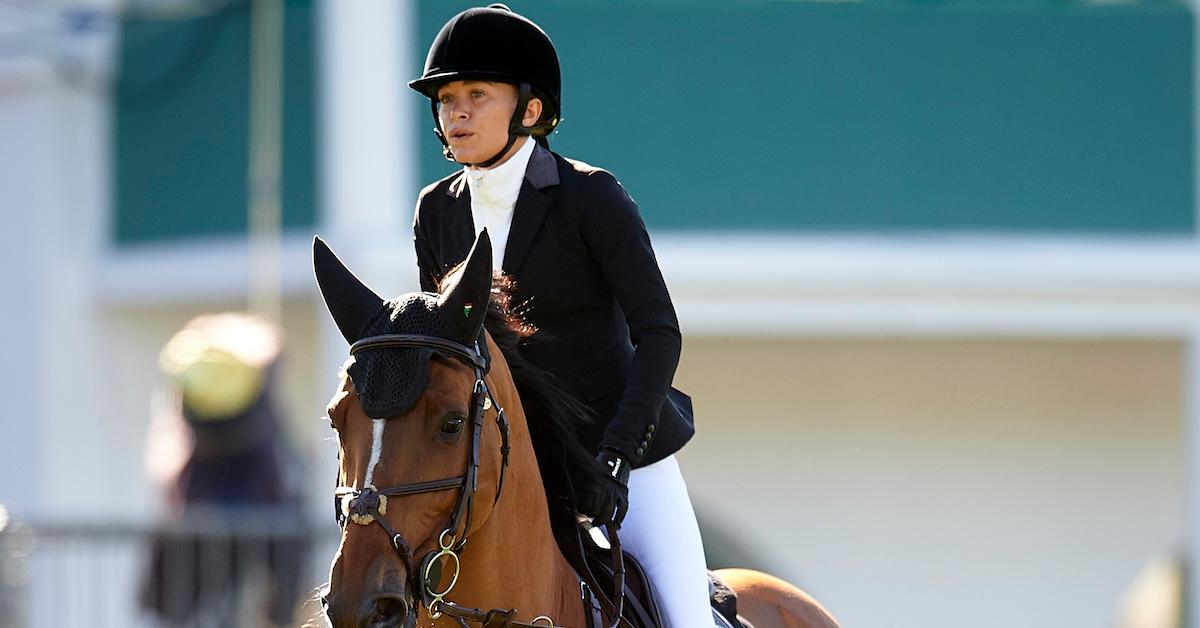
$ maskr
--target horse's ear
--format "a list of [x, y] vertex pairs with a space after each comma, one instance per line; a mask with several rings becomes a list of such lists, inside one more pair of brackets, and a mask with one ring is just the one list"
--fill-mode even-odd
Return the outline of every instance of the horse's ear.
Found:
[[457, 339], [467, 344], [473, 343], [479, 335], [489, 303], [492, 280], [492, 249], [490, 239], [485, 228], [477, 238], [466, 260], [445, 286], [439, 298], [439, 311]]
[[384, 303], [383, 299], [376, 294], [356, 277], [337, 257], [320, 237], [314, 237], [313, 246], [313, 256], [314, 270], [319, 287], [328, 309], [342, 334], [350, 344], [356, 341], [369, 320], [377, 313]]

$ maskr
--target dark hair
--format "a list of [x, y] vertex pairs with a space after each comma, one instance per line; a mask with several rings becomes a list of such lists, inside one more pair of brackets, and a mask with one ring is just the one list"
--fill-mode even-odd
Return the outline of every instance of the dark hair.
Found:
[[[523, 408], [544, 488], [553, 532], [561, 551], [575, 565], [582, 556], [576, 532], [575, 513], [582, 494], [602, 470], [578, 435], [580, 428], [591, 426], [595, 420], [592, 410], [557, 385], [553, 374], [534, 365], [520, 353], [521, 342], [539, 331], [523, 317], [521, 304], [514, 303], [515, 280], [501, 273], [495, 273], [484, 326], [501, 352], [509, 368]], [[448, 271], [438, 283], [439, 292], [465, 265], [460, 264]]]

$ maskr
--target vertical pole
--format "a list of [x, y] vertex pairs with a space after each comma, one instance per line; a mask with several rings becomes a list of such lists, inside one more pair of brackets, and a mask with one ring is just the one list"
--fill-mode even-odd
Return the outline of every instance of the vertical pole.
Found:
[[[321, 180], [317, 231], [379, 295], [395, 295], [419, 289], [411, 237], [411, 220], [416, 197], [415, 117], [422, 99], [409, 91], [402, 81], [414, 73], [416, 3], [391, 0], [317, 0], [319, 110], [320, 114], [318, 163]], [[314, 305], [319, 323], [321, 383], [332, 386], [337, 368], [346, 358], [348, 346], [329, 317], [321, 297], [314, 293]], [[313, 421], [313, 441], [330, 450], [319, 452], [317, 460], [328, 466], [312, 465], [312, 486], [324, 484], [335, 471], [335, 445], [330, 442], [326, 428]], [[328, 505], [324, 498], [311, 500], [312, 516], [328, 521]]]
[[[1180, 627], [1200, 626], [1200, 578], [1195, 578], [1200, 537], [1200, 320], [1190, 327], [1186, 341], [1186, 358], [1183, 366], [1184, 370], [1185, 401], [1186, 467], [1187, 471], [1184, 546], [1183, 564], [1185, 577], [1182, 595]], [[1189, 0], [1193, 31], [1191, 46], [1192, 68], [1192, 102], [1193, 136], [1192, 140], [1193, 238], [1194, 245], [1200, 246], [1200, 105], [1200, 7], [1200, 0]]]
[[249, 115], [248, 220], [250, 260], [247, 304], [250, 311], [276, 323], [280, 322], [282, 312], [281, 263], [281, 233], [282, 213], [280, 187], [282, 154], [281, 147], [283, 68], [283, 0], [251, 0]]
[[1183, 551], [1184, 581], [1182, 591], [1180, 627], [1200, 626], [1200, 617], [1196, 616], [1200, 597], [1200, 579], [1195, 578], [1197, 550], [1200, 545], [1200, 477], [1200, 325], [1190, 330], [1186, 343], [1184, 365], [1185, 410], [1186, 466], [1186, 501]]

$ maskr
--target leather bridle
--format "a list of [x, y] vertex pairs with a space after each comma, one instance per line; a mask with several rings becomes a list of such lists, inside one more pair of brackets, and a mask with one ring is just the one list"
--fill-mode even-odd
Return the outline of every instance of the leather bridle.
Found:
[[[388, 534], [394, 551], [409, 568], [411, 589], [434, 620], [444, 614], [451, 616], [463, 628], [467, 628], [467, 621], [477, 622], [488, 628], [495, 626], [527, 628], [554, 628], [553, 620], [544, 614], [527, 623], [513, 620], [516, 609], [483, 611], [479, 609], [463, 607], [445, 599], [457, 583], [461, 568], [459, 555], [465, 547], [470, 527], [474, 497], [477, 492], [482, 430], [486, 412], [494, 408], [501, 435], [501, 469], [494, 504], [498, 501], [502, 492], [510, 451], [510, 429], [504, 410], [495, 399], [484, 378], [490, 367], [490, 360], [482, 334], [473, 347], [435, 336], [400, 334], [388, 334], [363, 338], [353, 343], [349, 351], [352, 357], [366, 351], [407, 348], [429, 348], [460, 360], [473, 370], [475, 378], [470, 404], [472, 437], [468, 467], [463, 475], [437, 480], [404, 484], [381, 489], [369, 485], [361, 488], [338, 486], [335, 491], [335, 517], [343, 530], [349, 522], [365, 526], [375, 522]], [[413, 569], [411, 545], [385, 518], [387, 498], [443, 491], [459, 489], [459, 498], [446, 526], [438, 536], [439, 549], [428, 552], [421, 560], [417, 569]], [[615, 527], [610, 526], [609, 531], [616, 569], [615, 592], [609, 599], [597, 588], [593, 577], [586, 578], [587, 584], [610, 615], [615, 611], [614, 627], [621, 621], [624, 573]], [[452, 567], [452, 577], [444, 590], [437, 591], [447, 567]], [[406, 626], [415, 625], [416, 607], [410, 609]]]
[[[362, 525], [379, 524], [389, 536], [392, 548], [410, 568], [413, 590], [434, 619], [450, 608], [445, 599], [457, 582], [460, 568], [459, 554], [466, 545], [472, 515], [474, 496], [477, 491], [482, 429], [486, 412], [495, 407], [497, 424], [502, 434], [500, 479], [495, 498], [497, 502], [502, 492], [509, 454], [509, 425], [503, 409], [496, 403], [484, 379], [491, 363], [481, 340], [472, 348], [454, 341], [434, 336], [391, 334], [361, 338], [350, 347], [350, 355], [355, 356], [365, 351], [410, 348], [429, 348], [461, 360], [474, 370], [475, 379], [470, 405], [470, 420], [472, 440], [468, 465], [465, 474], [439, 480], [405, 484], [379, 489], [370, 485], [360, 488], [339, 485], [335, 491], [335, 512], [339, 525], [344, 528], [350, 522]], [[459, 498], [446, 526], [438, 537], [439, 549], [427, 553], [416, 570], [411, 569], [411, 545], [385, 519], [388, 497], [422, 494], [455, 489], [459, 490]], [[451, 583], [443, 590], [437, 590], [446, 566], [454, 568]], [[415, 609], [411, 610], [410, 617], [415, 617]]]

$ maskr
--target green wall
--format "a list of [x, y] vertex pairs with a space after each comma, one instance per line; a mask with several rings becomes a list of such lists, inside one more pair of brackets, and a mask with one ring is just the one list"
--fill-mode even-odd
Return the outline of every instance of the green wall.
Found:
[[[125, 22], [121, 31], [120, 78], [114, 93], [116, 149], [114, 240], [123, 244], [192, 236], [245, 233], [247, 200], [249, 52], [249, 4], [237, 1], [211, 16], [184, 20]], [[285, 227], [304, 227], [315, 223], [313, 55], [311, 4], [310, 0], [286, 0], [282, 201]]]
[[[528, 0], [513, 5], [543, 25], [557, 42], [565, 69], [564, 122], [551, 142], [557, 151], [613, 170], [640, 203], [650, 227], [666, 230], [923, 231], [1122, 233], [1189, 233], [1193, 228], [1191, 87], [1192, 23], [1187, 8], [1178, 2], [1141, 2], [1113, 5], [1042, 1], [980, 2], [884, 1], [844, 2]], [[121, 244], [245, 231], [248, 97], [248, 4], [239, 1], [212, 16], [180, 21], [129, 21], [122, 26], [121, 77], [115, 89], [116, 162], [114, 239]], [[316, 212], [313, 18], [310, 0], [287, 0], [283, 194], [286, 228], [311, 227]], [[416, 77], [433, 33], [466, 2], [418, 1], [415, 63], [401, 79]], [[440, 156], [423, 101], [412, 122], [420, 138], [420, 177], [428, 182], [453, 170]]]
[[[1192, 20], [1185, 6], [1175, 2], [1142, 2], [1108, 5], [1055, 1], [683, 2], [528, 0], [510, 5], [543, 25], [558, 46], [564, 70], [564, 121], [551, 143], [561, 153], [611, 169], [639, 202], [651, 228], [714, 230], [906, 231], [919, 230], [1133, 233], [1189, 232], [1193, 227], [1191, 90]], [[419, 3], [418, 63], [440, 25], [469, 3], [425, 0]], [[453, 169], [439, 154], [426, 108], [419, 106], [423, 180], [434, 180]]]

